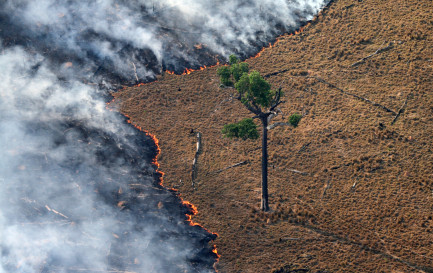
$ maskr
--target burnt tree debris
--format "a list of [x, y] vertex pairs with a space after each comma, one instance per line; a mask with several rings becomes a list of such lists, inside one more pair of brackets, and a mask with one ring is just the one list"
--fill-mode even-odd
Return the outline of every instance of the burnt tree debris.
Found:
[[[213, 265], [218, 258], [209, 242], [215, 239], [216, 235], [190, 223], [188, 215], [194, 214], [190, 206], [183, 204], [176, 192], [164, 188], [161, 184], [161, 174], [156, 170], [156, 166], [150, 164], [158, 154], [155, 144], [151, 138], [137, 129], [130, 131], [126, 142], [122, 141], [115, 135], [90, 126], [83, 120], [67, 119], [62, 121], [52, 119], [49, 123], [33, 122], [27, 124], [27, 130], [36, 137], [48, 134], [55, 139], [53, 150], [65, 149], [72, 152], [60, 161], [52, 156], [37, 152], [30, 152], [20, 155], [25, 158], [22, 165], [32, 162], [32, 169], [21, 167], [17, 172], [23, 177], [31, 177], [31, 183], [36, 184], [40, 190], [49, 195], [55, 187], [57, 197], [53, 199], [46, 198], [31, 190], [30, 186], [23, 182], [14, 188], [21, 200], [5, 200], [12, 207], [20, 207], [21, 214], [15, 215], [10, 225], [25, 225], [49, 229], [62, 230], [64, 241], [57, 246], [76, 253], [105, 252], [104, 256], [108, 267], [116, 271], [140, 272], [144, 269], [154, 272], [204, 272], [213, 271]], [[71, 264], [71, 257], [52, 253], [42, 261], [42, 272], [74, 271], [78, 268], [87, 272], [100, 271], [105, 269], [93, 267], [83, 260], [76, 260]], [[8, 246], [0, 243], [2, 251], [2, 266], [12, 272], [16, 266], [14, 259], [8, 257]], [[179, 252], [187, 250], [186, 262], [166, 253], [175, 247]], [[161, 260], [153, 271], [146, 266], [151, 266], [146, 255]], [[82, 208], [81, 198], [94, 198], [92, 207]], [[94, 224], [91, 234], [83, 225], [88, 221], [87, 217], [91, 217]], [[103, 245], [96, 243], [101, 234], [111, 234]], [[86, 149], [88, 154], [73, 153], [71, 149], [77, 150]], [[11, 209], [7, 209], [1, 212], [6, 216], [15, 212]], [[81, 176], [93, 176], [93, 181], [83, 180]], [[90, 155], [94, 157], [93, 164], [86, 164]], [[109, 226], [102, 223], [108, 221], [113, 221]], [[60, 197], [62, 202], [57, 202]]]

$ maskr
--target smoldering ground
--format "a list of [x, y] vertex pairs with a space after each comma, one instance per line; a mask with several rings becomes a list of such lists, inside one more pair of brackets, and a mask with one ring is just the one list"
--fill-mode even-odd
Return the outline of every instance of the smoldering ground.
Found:
[[211, 270], [215, 259], [211, 248], [207, 243], [215, 237], [202, 229], [185, 224], [187, 209], [174, 193], [159, 186], [158, 174], [150, 163], [156, 154], [156, 148], [152, 140], [130, 126], [114, 112], [106, 111], [104, 102], [93, 98], [93, 89], [79, 82], [61, 82], [45, 65], [38, 65], [40, 56], [29, 55], [21, 49], [6, 49], [0, 57], [2, 72], [0, 76], [1, 100], [0, 105], [1, 173], [0, 210], [0, 245], [2, 253], [1, 267], [3, 272], [71, 272], [82, 270], [99, 272], [113, 270], [136, 270], [142, 272], [176, 272], [184, 270], [190, 272]]
[[278, 35], [296, 28], [304, 21], [311, 19], [329, 0], [260, 0], [249, 1], [239, 0], [197, 1], [193, 0], [179, 1], [168, 0], [162, 1], [138, 0], [131, 1], [117, 0], [83, 0], [79, 1], [51, 0], [32, 1], [28, 0], [13, 1], [9, 0], [1, 4], [0, 20], [4, 44], [19, 44], [39, 52], [57, 64], [68, 63], [73, 64], [75, 72], [80, 71], [80, 77], [101, 81], [100, 75], [112, 82], [132, 83], [149, 79], [163, 70], [170, 70], [180, 72], [186, 68], [194, 68], [215, 63], [233, 53], [243, 57], [253, 54], [260, 48]]
[[208, 243], [216, 237], [201, 228], [185, 222], [189, 210], [174, 193], [158, 185], [160, 177], [151, 163], [156, 154], [156, 147], [151, 138], [127, 124], [124, 117], [105, 109], [104, 95], [110, 87], [150, 80], [164, 69], [180, 71], [187, 67], [201, 66], [225, 59], [231, 52], [245, 57], [282, 32], [295, 28], [301, 21], [309, 19], [324, 5], [324, 1], [184, 1], [180, 4], [175, 1], [124, 1], [118, 0], [80, 1], [52, 0], [34, 1], [21, 0], [0, 2], [0, 249], [1, 253], [0, 272], [117, 272], [126, 270], [140, 272], [210, 272], [216, 257]]

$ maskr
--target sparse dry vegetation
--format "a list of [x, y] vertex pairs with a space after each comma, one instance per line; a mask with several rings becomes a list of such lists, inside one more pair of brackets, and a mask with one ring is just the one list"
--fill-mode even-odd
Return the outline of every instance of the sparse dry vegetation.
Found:
[[[220, 272], [286, 272], [293, 269], [307, 269], [311, 272], [410, 272], [433, 270], [433, 141], [433, 93], [433, 1], [336, 0], [298, 35], [284, 35], [270, 48], [263, 51], [259, 57], [247, 60], [251, 69], [259, 71], [274, 86], [281, 86], [289, 100], [281, 108], [284, 113], [302, 113], [302, 121], [297, 128], [278, 127], [269, 132], [269, 184], [271, 212], [261, 212], [258, 206], [260, 198], [260, 143], [251, 140], [233, 141], [221, 136], [222, 125], [249, 115], [248, 111], [234, 98], [236, 92], [231, 88], [221, 89], [216, 67], [181, 76], [165, 74], [153, 83], [125, 89], [115, 94], [121, 111], [131, 116], [132, 121], [159, 137], [162, 152], [158, 160], [165, 175], [164, 184], [169, 187], [177, 186], [182, 197], [195, 204], [200, 212], [193, 219], [219, 235], [216, 244], [221, 257], [218, 267]], [[197, 138], [189, 133], [192, 129], [202, 132], [202, 145], [195, 191], [188, 182], [180, 184], [179, 180], [188, 181]], [[392, 109], [393, 113], [341, 92], [316, 78], [333, 84], [343, 90]], [[248, 163], [216, 173], [229, 166], [244, 161]], [[376, 52], [378, 52], [355, 66], [351, 65]], [[393, 47], [383, 51], [377, 51], [390, 43]]]

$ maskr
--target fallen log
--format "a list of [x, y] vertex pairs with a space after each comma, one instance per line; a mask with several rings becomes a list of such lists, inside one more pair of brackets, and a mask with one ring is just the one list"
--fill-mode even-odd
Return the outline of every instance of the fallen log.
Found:
[[309, 142], [305, 144], [299, 149], [298, 153], [300, 153], [304, 151], [311, 143], [312, 142]]
[[313, 78], [320, 82], [328, 85], [328, 86], [337, 90], [344, 94], [354, 97], [360, 100], [373, 105], [374, 106], [381, 108], [387, 112], [393, 113], [394, 115], [398, 114], [396, 112], [390, 109], [385, 106], [378, 103], [372, 101], [368, 99], [352, 93], [346, 91], [338, 87], [333, 84], [328, 82], [321, 78], [314, 76], [308, 76], [309, 78]]
[[309, 175], [309, 173], [300, 171], [295, 169], [287, 169], [288, 171], [299, 174], [304, 175]]
[[391, 121], [391, 125], [392, 125], [396, 122], [399, 117], [404, 111], [408, 101], [408, 98], [406, 98], [406, 99], [401, 107], [398, 111], [398, 112], [395, 116], [392, 122]]
[[388, 50], [392, 48], [393, 46], [393, 42], [390, 42], [387, 46], [383, 47], [382, 47], [385, 43], [385, 41], [379, 49], [378, 49], [373, 53], [365, 57], [364, 57], [351, 65], [351, 67], [354, 67], [359, 65], [365, 62], [365, 60], [366, 60], [380, 53]]
[[[306, 74], [308, 75], [291, 76], [287, 76], [290, 78], [294, 77], [298, 77], [311, 78], [316, 80], [329, 86], [330, 87], [335, 89], [339, 91], [344, 94], [354, 97], [360, 100], [373, 105], [374, 106], [381, 108], [387, 112], [394, 113], [392, 114], [397, 115], [397, 113], [389, 108], [381, 104], [372, 101], [368, 99], [363, 97], [346, 91], [342, 89], [331, 83], [330, 83], [319, 77], [313, 76]], [[281, 73], [284, 73], [289, 71], [289, 69], [286, 69], [282, 70], [267, 74], [262, 77], [266, 78], [277, 75]]]
[[277, 241], [282, 242], [293, 241], [291, 240], [295, 241], [293, 240], [299, 240], [302, 238], [279, 238], [279, 240]]
[[54, 213], [66, 219], [68, 219], [70, 218], [61, 213], [51, 208], [47, 205], [45, 205], [45, 208], [49, 211]]
[[[360, 100], [373, 105], [374, 106], [381, 108], [387, 112], [394, 113], [392, 114], [397, 115], [397, 113], [389, 108], [381, 104], [372, 101], [368, 99], [363, 97], [346, 91], [342, 89], [331, 83], [330, 83], [319, 77], [313, 76], [306, 74], [308, 75], [290, 76], [291, 77], [298, 77], [311, 78], [316, 80], [329, 86], [330, 87], [335, 89], [339, 91], [344, 94], [354, 97]], [[289, 70], [290, 69], [285, 69], [283, 70], [282, 70], [271, 73], [264, 75], [264, 79], [265, 78], [276, 75], [282, 73], [288, 72]], [[383, 49], [381, 52], [386, 49]]]
[[193, 160], [191, 174], [192, 186], [194, 190], [195, 188], [195, 180], [197, 177], [197, 165], [198, 157], [201, 151], [201, 140], [202, 136], [200, 132], [198, 132], [197, 135], [197, 146], [195, 155]]
[[231, 168], [232, 168], [244, 165], [249, 163], [249, 161], [247, 160], [245, 161], [243, 161], [232, 165], [222, 169], [215, 171], [215, 173], [219, 173]]

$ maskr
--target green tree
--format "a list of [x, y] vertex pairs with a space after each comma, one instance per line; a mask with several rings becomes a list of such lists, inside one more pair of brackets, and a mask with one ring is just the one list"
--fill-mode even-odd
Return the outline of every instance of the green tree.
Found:
[[239, 81], [239, 80], [243, 74], [244, 73], [248, 73], [249, 69], [248, 64], [244, 62], [242, 63], [233, 63], [230, 68], [231, 76], [232, 74], [235, 82]]
[[232, 86], [233, 84], [232, 80], [231, 79], [231, 72], [230, 68], [226, 66], [221, 66], [223, 67], [218, 68], [217, 73], [220, 77], [220, 79], [221, 83], [227, 86]]
[[[247, 63], [240, 63], [236, 57], [233, 55], [229, 58], [231, 66], [229, 69], [231, 75], [225, 78], [226, 82], [228, 78], [238, 92], [238, 98], [241, 102], [250, 112], [254, 114], [253, 118], [245, 119], [239, 122], [225, 125], [222, 131], [225, 137], [233, 138], [233, 137], [245, 139], [256, 139], [260, 136], [257, 130], [257, 126], [252, 119], [260, 119], [262, 127], [262, 185], [261, 210], [265, 211], [269, 211], [268, 192], [268, 157], [267, 144], [268, 124], [271, 119], [277, 115], [278, 106], [285, 102], [281, 100], [283, 94], [280, 87], [278, 90], [272, 90], [270, 85], [256, 70], [248, 74], [249, 71]], [[279, 123], [286, 125], [288, 123]], [[222, 83], [225, 84], [223, 80], [221, 79]], [[220, 72], [217, 73], [221, 76]]]

